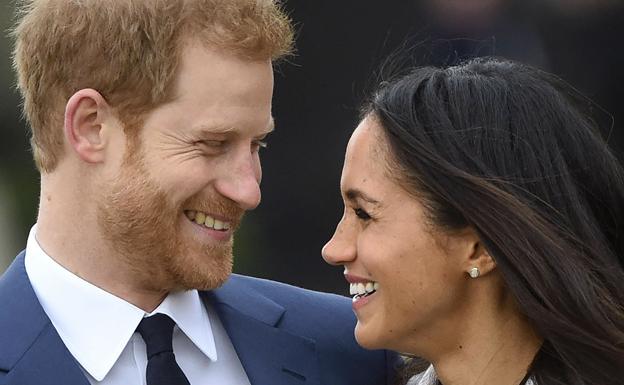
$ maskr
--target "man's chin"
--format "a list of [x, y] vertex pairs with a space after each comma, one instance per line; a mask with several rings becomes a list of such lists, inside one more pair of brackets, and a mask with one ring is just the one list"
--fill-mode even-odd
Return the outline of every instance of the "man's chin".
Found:
[[209, 282], [206, 282], [202, 285], [197, 285], [196, 289], [200, 291], [208, 291], [212, 290], [217, 289], [223, 285], [228, 279], [231, 273], [231, 272], [225, 276], [218, 279], [215, 279]]
[[232, 268], [233, 264], [231, 255], [227, 257], [222, 256], [217, 260], [213, 259], [198, 262], [184, 261], [178, 264], [174, 268], [174, 273], [177, 290], [197, 290], [204, 291], [216, 289], [224, 284], [232, 273]]
[[218, 273], [213, 272], [196, 277], [194, 281], [187, 282], [187, 290], [197, 289], [195, 290], [206, 291], [216, 289], [220, 287], [227, 281], [230, 276], [232, 272], [231, 268], [226, 270], [222, 270]]

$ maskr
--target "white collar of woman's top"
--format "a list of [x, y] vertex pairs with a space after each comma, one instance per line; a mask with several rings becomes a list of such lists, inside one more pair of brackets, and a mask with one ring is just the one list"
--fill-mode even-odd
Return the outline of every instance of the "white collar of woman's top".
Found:
[[[408, 381], [407, 385], [435, 385], [439, 384], [437, 376], [433, 365], [430, 365], [425, 371], [413, 377]], [[536, 385], [536, 383], [530, 378], [522, 385]]]

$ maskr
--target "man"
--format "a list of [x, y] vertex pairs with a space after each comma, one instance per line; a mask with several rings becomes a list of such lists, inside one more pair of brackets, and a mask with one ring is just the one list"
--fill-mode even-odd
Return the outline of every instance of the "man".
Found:
[[27, 246], [0, 280], [0, 385], [171, 384], [324, 384], [382, 384], [389, 381], [390, 354], [359, 350], [352, 335], [354, 320], [347, 300], [341, 297], [311, 292], [264, 280], [230, 275], [232, 263], [232, 236], [244, 212], [259, 205], [261, 171], [258, 152], [272, 128], [271, 103], [273, 84], [272, 62], [287, 54], [292, 44], [292, 29], [287, 17], [269, 0], [31, 0], [25, 4], [16, 31], [15, 62], [26, 115], [32, 128], [32, 148], [42, 178], [39, 217], [30, 234]]

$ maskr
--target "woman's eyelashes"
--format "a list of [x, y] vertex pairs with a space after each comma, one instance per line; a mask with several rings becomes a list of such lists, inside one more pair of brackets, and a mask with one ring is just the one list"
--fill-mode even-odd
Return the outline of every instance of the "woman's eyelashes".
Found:
[[359, 219], [366, 221], [372, 219], [372, 218], [364, 209], [360, 208], [354, 208], [354, 212]]

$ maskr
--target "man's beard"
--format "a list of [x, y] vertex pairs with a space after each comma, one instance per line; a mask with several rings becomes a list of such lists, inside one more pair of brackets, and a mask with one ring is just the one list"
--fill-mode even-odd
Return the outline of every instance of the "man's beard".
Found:
[[118, 178], [112, 183], [105, 187], [98, 205], [98, 223], [103, 236], [109, 243], [120, 259], [121, 268], [129, 269], [135, 280], [134, 284], [145, 290], [166, 292], [170, 291], [191, 289], [208, 290], [221, 286], [233, 270], [232, 240], [221, 242], [198, 239], [188, 232], [183, 233], [182, 221], [188, 220], [183, 214], [183, 207], [195, 209], [223, 216], [232, 220], [232, 232], [240, 222], [244, 211], [234, 203], [221, 196], [191, 198], [186, 202], [187, 206], [177, 205], [172, 202], [164, 191], [151, 179], [142, 162], [142, 156], [136, 153], [125, 160]]

